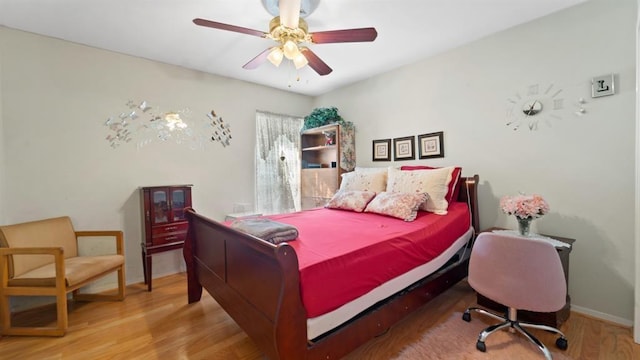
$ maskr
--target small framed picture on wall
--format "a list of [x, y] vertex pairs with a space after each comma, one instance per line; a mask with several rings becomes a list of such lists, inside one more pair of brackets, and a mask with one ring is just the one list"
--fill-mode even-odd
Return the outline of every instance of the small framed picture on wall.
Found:
[[372, 153], [373, 154], [372, 159], [374, 161], [391, 161], [391, 139], [381, 139], [379, 140], [373, 140], [373, 144]]
[[433, 133], [418, 135], [419, 153], [419, 159], [435, 158], [444, 157], [443, 132], [435, 132]]
[[408, 136], [410, 137], [393, 138], [394, 146], [394, 161], [407, 160], [411, 160], [415, 159], [415, 136]]

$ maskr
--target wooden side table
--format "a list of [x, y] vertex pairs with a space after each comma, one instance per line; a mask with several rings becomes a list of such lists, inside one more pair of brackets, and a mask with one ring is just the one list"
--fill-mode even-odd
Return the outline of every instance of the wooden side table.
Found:
[[[549, 313], [535, 312], [523, 310], [518, 310], [518, 318], [524, 321], [543, 324], [554, 327], [558, 327], [569, 318], [570, 312], [570, 297], [567, 292], [566, 305], [558, 311]], [[573, 244], [577, 240], [573, 239], [543, 234], [540, 234], [571, 245], [568, 247], [556, 247], [563, 267], [568, 290], [569, 268], [569, 257]], [[482, 306], [489, 309], [500, 312], [507, 312], [507, 307], [491, 300], [478, 293], [477, 300], [478, 305]], [[494, 230], [505, 230], [502, 228], [494, 227], [481, 231], [484, 232], [490, 232]]]

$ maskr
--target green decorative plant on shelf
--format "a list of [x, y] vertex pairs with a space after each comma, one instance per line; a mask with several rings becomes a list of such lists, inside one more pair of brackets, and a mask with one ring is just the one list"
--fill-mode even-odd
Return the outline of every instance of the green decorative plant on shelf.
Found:
[[331, 124], [337, 123], [343, 125], [347, 127], [353, 127], [352, 123], [343, 119], [338, 113], [338, 109], [335, 107], [330, 107], [328, 108], [316, 108], [308, 115], [304, 119], [304, 123], [302, 131], [309, 129]]

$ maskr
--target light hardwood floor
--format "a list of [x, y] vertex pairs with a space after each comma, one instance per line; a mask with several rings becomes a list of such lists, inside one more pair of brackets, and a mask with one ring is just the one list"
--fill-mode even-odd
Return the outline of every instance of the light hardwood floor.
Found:
[[[60, 338], [0, 337], [0, 359], [37, 360], [52, 359], [223, 359], [265, 359], [260, 352], [245, 334], [205, 291], [200, 302], [187, 305], [185, 274], [177, 274], [154, 280], [154, 292], [148, 293], [143, 283], [129, 286], [126, 300], [122, 302], [70, 303], [69, 328], [66, 336]], [[425, 332], [443, 322], [454, 312], [462, 312], [466, 307], [475, 303], [475, 295], [467, 283], [463, 281], [393, 327], [385, 334], [365, 344], [346, 357], [347, 360], [374, 359], [389, 359], [395, 356], [419, 334]], [[640, 359], [640, 345], [633, 343], [631, 329], [573, 313], [561, 329], [569, 339], [569, 348], [565, 354], [575, 359]], [[54, 307], [45, 307], [36, 310], [18, 314], [15, 319], [23, 324], [38, 322], [42, 324], [55, 319]], [[542, 341], [552, 346], [556, 339], [551, 333], [533, 331]]]

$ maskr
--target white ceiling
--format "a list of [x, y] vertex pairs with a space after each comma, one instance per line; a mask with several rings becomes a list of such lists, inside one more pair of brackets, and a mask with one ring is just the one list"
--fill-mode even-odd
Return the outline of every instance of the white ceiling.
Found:
[[296, 71], [291, 62], [284, 61], [277, 69], [267, 61], [256, 70], [245, 70], [241, 66], [275, 42], [267, 39], [194, 25], [191, 20], [197, 17], [267, 32], [271, 16], [265, 9], [260, 0], [0, 0], [0, 25], [139, 57], [308, 95], [317, 95], [425, 58], [502, 30], [577, 4], [587, 0], [321, 0], [316, 10], [306, 18], [310, 32], [366, 27], [375, 27], [379, 35], [374, 42], [360, 43], [313, 44], [309, 47], [333, 69], [333, 73], [321, 77], [308, 67]]

